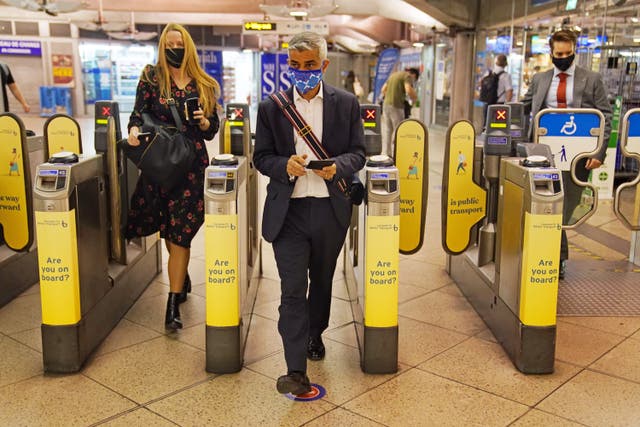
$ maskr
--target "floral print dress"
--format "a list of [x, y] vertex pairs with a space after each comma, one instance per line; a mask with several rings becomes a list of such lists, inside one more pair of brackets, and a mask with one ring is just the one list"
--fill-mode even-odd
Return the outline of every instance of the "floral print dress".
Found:
[[[219, 127], [219, 119], [215, 112], [209, 119], [211, 126], [205, 131], [201, 131], [198, 126], [189, 126], [184, 115], [184, 104], [186, 99], [198, 96], [197, 87], [193, 79], [181, 90], [172, 79], [171, 84], [171, 95], [175, 100], [177, 109], [183, 124], [182, 131], [195, 146], [196, 157], [183, 182], [168, 192], [149, 182], [141, 174], [131, 199], [125, 234], [127, 238], [149, 235], [159, 231], [161, 237], [177, 245], [189, 248], [192, 240], [204, 221], [204, 177], [205, 169], [210, 163], [204, 140], [212, 140]], [[135, 105], [128, 124], [129, 130], [132, 126], [143, 127], [142, 113], [151, 114], [156, 123], [163, 122], [170, 126], [175, 126], [171, 111], [165, 99], [160, 96], [160, 89], [158, 85], [153, 85], [141, 79], [138, 84]], [[147, 65], [143, 73], [149, 73], [154, 83], [158, 82], [151, 65]]]

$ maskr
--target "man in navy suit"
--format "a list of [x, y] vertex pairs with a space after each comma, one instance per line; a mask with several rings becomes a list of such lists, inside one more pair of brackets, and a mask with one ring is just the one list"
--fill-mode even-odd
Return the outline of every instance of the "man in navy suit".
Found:
[[[531, 113], [533, 119], [540, 110], [547, 108], [594, 108], [600, 110], [605, 117], [604, 145], [592, 158], [582, 159], [577, 163], [575, 169], [576, 177], [583, 182], [587, 181], [590, 170], [597, 168], [601, 165], [605, 157], [610, 133], [612, 109], [600, 74], [586, 69], [576, 65], [575, 60], [577, 37], [575, 33], [569, 30], [558, 30], [549, 39], [552, 60], [554, 67], [548, 71], [536, 73], [533, 77], [527, 92], [522, 100], [525, 110], [525, 114]], [[563, 224], [568, 224], [575, 209], [580, 203], [583, 187], [574, 184], [568, 171], [562, 171], [565, 196], [563, 210]], [[566, 233], [563, 229], [561, 245], [559, 278], [564, 280], [568, 251], [568, 242]], [[531, 138], [533, 124], [528, 131]]]
[[350, 184], [353, 174], [364, 166], [365, 160], [364, 136], [358, 102], [354, 95], [322, 82], [322, 76], [328, 65], [326, 42], [322, 36], [308, 31], [294, 36], [289, 43], [289, 76], [293, 85], [286, 93], [335, 163], [320, 170], [311, 170], [304, 167], [309, 161], [317, 159], [303, 138], [298, 135], [278, 105], [270, 97], [259, 104], [253, 161], [259, 171], [270, 178], [263, 215], [262, 234], [267, 241], [272, 242], [281, 282], [281, 298], [278, 327], [283, 343], [288, 372], [277, 380], [277, 390], [281, 393], [301, 394], [310, 391], [310, 382], [306, 374], [307, 360], [322, 360], [326, 352], [320, 335], [328, 326], [330, 310], [332, 282], [338, 255], [344, 242], [351, 216], [351, 201], [337, 186], [338, 179], [343, 178]]

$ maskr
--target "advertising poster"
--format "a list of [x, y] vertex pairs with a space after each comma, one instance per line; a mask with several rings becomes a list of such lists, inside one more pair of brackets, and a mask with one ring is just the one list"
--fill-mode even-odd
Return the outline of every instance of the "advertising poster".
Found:
[[72, 55], [68, 54], [52, 54], [52, 67], [53, 81], [54, 85], [62, 85], [70, 87], [74, 86], [73, 66]]
[[381, 91], [382, 87], [393, 71], [396, 63], [399, 58], [399, 53], [398, 49], [392, 48], [388, 48], [381, 52], [377, 62], [374, 84], [374, 103], [378, 103], [380, 100]]
[[207, 49], [205, 50], [198, 50], [201, 60], [202, 67], [208, 75], [214, 78], [220, 84], [220, 97], [218, 101], [221, 105], [224, 99], [223, 60], [222, 51], [212, 50]]

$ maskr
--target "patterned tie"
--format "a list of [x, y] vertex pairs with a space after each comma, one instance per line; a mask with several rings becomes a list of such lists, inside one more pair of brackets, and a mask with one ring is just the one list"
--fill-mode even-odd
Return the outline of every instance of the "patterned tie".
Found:
[[563, 72], [558, 74], [559, 80], [559, 84], [557, 90], [557, 108], [567, 108], [566, 91], [566, 85], [567, 87], [566, 81], [568, 74]]

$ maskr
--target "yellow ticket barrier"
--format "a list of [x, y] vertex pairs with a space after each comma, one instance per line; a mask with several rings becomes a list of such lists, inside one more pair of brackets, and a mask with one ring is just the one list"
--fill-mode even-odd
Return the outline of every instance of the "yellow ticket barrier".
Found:
[[212, 165], [205, 170], [205, 256], [206, 316], [206, 371], [216, 373], [231, 373], [240, 371], [243, 361], [243, 352], [249, 321], [243, 322], [243, 303], [247, 302], [248, 282], [248, 270], [247, 182], [247, 158], [224, 154], [213, 157]]
[[46, 121], [44, 127], [45, 149], [45, 160], [55, 153], [64, 152], [69, 152], [77, 154], [82, 154], [82, 146], [80, 126], [76, 120], [69, 116], [62, 114], [55, 114]]
[[[399, 179], [399, 171], [386, 156], [372, 156], [368, 162], [365, 170], [366, 180], [367, 202], [366, 206], [364, 242], [364, 286], [363, 341], [361, 345], [361, 368], [366, 373], [397, 373], [398, 349], [398, 297], [399, 275], [400, 218], [399, 209], [400, 193], [398, 185]], [[376, 166], [377, 158], [385, 157], [389, 160], [389, 164]]]
[[428, 132], [422, 123], [413, 119], [408, 119], [400, 123], [395, 132], [395, 162], [399, 172], [400, 186], [400, 238], [399, 249], [402, 254], [413, 254], [421, 248], [423, 242], [426, 215], [426, 205], [428, 193]]
[[484, 218], [486, 213], [486, 190], [473, 181], [474, 172], [474, 158], [475, 132], [472, 125], [469, 121], [463, 120], [455, 123], [449, 128], [443, 168], [442, 201], [442, 246], [447, 253], [455, 255], [464, 252], [469, 246], [471, 242], [472, 228]]
[[0, 174], [0, 222], [2, 226], [4, 241], [9, 248], [15, 251], [26, 251], [31, 246], [33, 239], [31, 180], [30, 166], [24, 126], [18, 117], [10, 113], [0, 114], [0, 166], [3, 170]]

